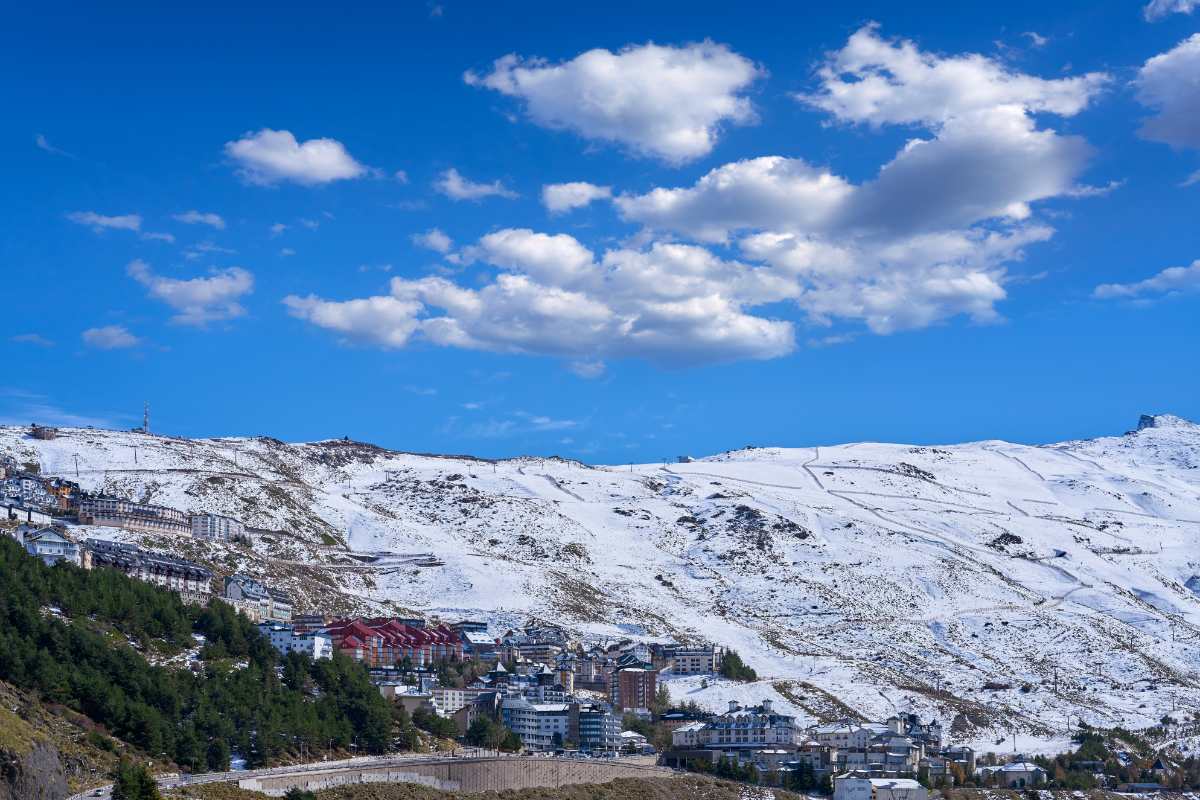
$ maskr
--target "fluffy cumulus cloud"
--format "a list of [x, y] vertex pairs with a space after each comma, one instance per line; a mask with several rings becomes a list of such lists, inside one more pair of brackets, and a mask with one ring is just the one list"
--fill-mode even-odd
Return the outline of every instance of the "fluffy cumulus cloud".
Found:
[[416, 316], [421, 310], [419, 304], [387, 296], [381, 296], [343, 301], [327, 301], [312, 295], [304, 297], [289, 295], [283, 302], [291, 315], [325, 329], [335, 331], [346, 339], [373, 344], [387, 348], [403, 348], [418, 327]]
[[474, 258], [498, 270], [479, 289], [440, 278], [392, 279], [388, 295], [345, 301], [290, 297], [285, 302], [294, 315], [353, 339], [400, 348], [416, 336], [439, 345], [501, 352], [551, 355], [577, 362], [576, 374], [599, 376], [603, 358], [640, 357], [664, 364], [776, 357], [792, 350], [794, 337], [791, 323], [753, 314], [751, 309], [784, 296], [792, 289], [768, 275], [770, 271], [720, 259], [703, 247], [658, 243], [643, 250], [615, 249], [598, 256], [571, 236], [547, 234], [524, 229], [505, 229], [485, 236], [472, 250]]
[[1093, 149], [1084, 140], [1038, 127], [1034, 113], [1070, 116], [1084, 110], [1109, 79], [1101, 74], [1050, 80], [1013, 72], [997, 62], [979, 55], [941, 56], [923, 52], [911, 42], [884, 40], [872, 24], [853, 34], [843, 49], [830, 54], [818, 70], [819, 88], [796, 98], [839, 122], [874, 127], [897, 125], [920, 130], [873, 178], [858, 184], [802, 159], [768, 156], [716, 167], [692, 185], [619, 196], [614, 201], [623, 217], [652, 229], [714, 243], [737, 241], [745, 255], [797, 273], [805, 287], [797, 302], [817, 322], [858, 319], [878, 333], [925, 326], [961, 313], [982, 322], [996, 318], [994, 304], [1005, 297], [1006, 263], [1020, 258], [1025, 245], [1046, 239], [1052, 231], [1032, 220], [1034, 202], [1051, 198], [1095, 194], [1077, 183]]
[[[804, 159], [767, 155], [715, 167], [692, 184], [612, 197], [623, 218], [644, 227], [633, 243], [599, 251], [568, 235], [513, 228], [496, 231], [452, 255], [476, 273], [455, 281], [442, 277], [391, 280], [389, 293], [359, 300], [291, 299], [299, 316], [353, 338], [402, 346], [418, 339], [444, 346], [561, 357], [579, 376], [598, 376], [605, 361], [632, 356], [668, 364], [775, 358], [795, 349], [797, 316], [815, 328], [848, 327], [805, 338], [828, 343], [853, 339], [859, 327], [880, 334], [923, 328], [961, 315], [977, 323], [994, 322], [1010, 281], [1009, 271], [1030, 246], [1048, 239], [1054, 231], [1036, 218], [1039, 200], [1098, 195], [1099, 191], [1078, 183], [1092, 151], [1087, 142], [1046, 127], [1046, 119], [1080, 114], [1107, 83], [1103, 74], [1047, 79], [1018, 73], [985, 56], [927, 54], [910, 42], [885, 40], [869, 25], [821, 63], [816, 90], [797, 99], [842, 125], [901, 126], [914, 132], [906, 144], [869, 179], [857, 182]], [[535, 116], [536, 81], [554, 83], [575, 72], [575, 62], [551, 67], [509, 60], [481, 81], [526, 97]], [[592, 201], [596, 186], [566, 184], [545, 203], [554, 212]], [[727, 246], [737, 257], [715, 253], [715, 244]], [[389, 313], [355, 314], [358, 308]]]
[[541, 126], [572, 131], [587, 139], [619, 143], [634, 153], [678, 164], [707, 155], [716, 144], [722, 124], [745, 124], [755, 120], [753, 107], [745, 92], [763, 73], [753, 62], [722, 45], [708, 41], [679, 47], [650, 44], [627, 47], [617, 52], [596, 48], [560, 64], [508, 55], [497, 60], [488, 74], [465, 73], [468, 84], [489, 88], [523, 101], [528, 117]]
[[142, 223], [142, 218], [139, 214], [116, 215], [110, 216], [91, 211], [78, 211], [67, 214], [67, 218], [74, 223], [87, 226], [99, 233], [110, 229], [136, 231], [140, 230]]
[[143, 261], [135, 260], [128, 265], [127, 274], [146, 288], [150, 297], [166, 304], [176, 312], [170, 321], [178, 324], [199, 326], [243, 316], [246, 312], [239, 300], [253, 290], [254, 281], [252, 273], [238, 266], [214, 271], [209, 276], [190, 279], [179, 279], [158, 275]]
[[1157, 113], [1145, 121], [1140, 131], [1145, 138], [1165, 143], [1177, 148], [1200, 148], [1200, 32], [1182, 42], [1171, 50], [1149, 59], [1140, 69], [1135, 81], [1139, 102]]
[[877, 25], [867, 25], [851, 36], [843, 49], [830, 54], [817, 71], [822, 84], [817, 92], [797, 95], [797, 99], [827, 111], [841, 121], [875, 124], [936, 124], [969, 113], [1014, 106], [1027, 110], [1070, 116], [1082, 111], [1110, 78], [1099, 72], [1071, 78], [1045, 79], [1010, 71], [998, 61], [976, 54], [945, 56], [922, 52], [912, 41], [889, 41], [880, 36]]
[[222, 231], [226, 226], [225, 220], [218, 214], [210, 212], [200, 212], [196, 210], [189, 210], [189, 211], [173, 215], [173, 218], [177, 221], [186, 224], [199, 224], [206, 225]]
[[109, 325], [100, 327], [90, 328], [82, 332], [81, 337], [85, 345], [97, 349], [107, 350], [132, 348], [140, 344], [141, 340], [121, 325]]
[[542, 200], [544, 206], [552, 213], [563, 213], [578, 208], [584, 207], [597, 200], [606, 199], [612, 197], [612, 188], [607, 186], [600, 186], [586, 182], [570, 182], [564, 183], [543, 185]]
[[317, 185], [339, 180], [359, 178], [368, 173], [368, 168], [358, 162], [351, 156], [342, 143], [330, 138], [311, 139], [300, 143], [290, 131], [265, 129], [254, 133], [247, 133], [240, 139], [226, 143], [224, 147], [226, 155], [238, 165], [238, 174], [247, 182], [260, 185], [269, 185], [281, 182], [290, 182], [306, 185]]
[[1151, 0], [1143, 9], [1144, 16], [1149, 21], [1156, 21], [1172, 14], [1176, 13], [1189, 14], [1200, 5], [1200, 0]]
[[434, 183], [434, 188], [441, 193], [455, 200], [478, 201], [488, 197], [498, 197], [508, 199], [517, 198], [518, 194], [505, 186], [498, 180], [490, 182], [475, 182], [463, 176], [454, 167], [444, 171]]
[[1190, 266], [1168, 268], [1147, 279], [1138, 282], [1125, 284], [1104, 284], [1096, 287], [1092, 295], [1098, 299], [1148, 299], [1185, 292], [1200, 291], [1200, 260], [1196, 260]]

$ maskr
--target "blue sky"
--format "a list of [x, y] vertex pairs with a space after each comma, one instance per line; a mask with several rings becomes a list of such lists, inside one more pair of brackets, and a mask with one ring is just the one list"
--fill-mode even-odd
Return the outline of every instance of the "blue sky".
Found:
[[595, 462], [649, 461], [753, 445], [800, 445], [867, 439], [931, 443], [993, 438], [1038, 442], [1124, 431], [1145, 410], [1200, 417], [1200, 225], [1200, 7], [1190, 0], [980, 4], [828, 4], [800, 11], [791, 3], [608, 3], [591, 10], [552, 4], [461, 4], [452, 1], [374, 7], [87, 5], [12, 10], [0, 38], [6, 121], [2, 135], [6, 321], [0, 420], [132, 426], [149, 400], [157, 430], [188, 436], [265, 434], [296, 441], [346, 435], [401, 449], [495, 456], [556, 453]]

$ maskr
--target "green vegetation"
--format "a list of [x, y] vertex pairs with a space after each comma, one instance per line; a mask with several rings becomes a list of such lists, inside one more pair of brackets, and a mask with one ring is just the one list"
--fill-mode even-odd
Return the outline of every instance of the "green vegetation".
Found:
[[729, 650], [724, 656], [719, 674], [728, 679], [741, 682], [751, 682], [759, 680], [755, 670], [745, 664], [736, 651]]
[[523, 745], [520, 736], [503, 725], [485, 716], [479, 716], [471, 723], [465, 735], [465, 741], [469, 744], [480, 747], [511, 752], [520, 751]]
[[[154, 758], [168, 759], [191, 771], [228, 769], [231, 746], [253, 765], [272, 763], [302, 750], [347, 749], [353, 742], [369, 753], [385, 752], [391, 744], [392, 708], [369, 681], [364, 667], [342, 657], [314, 662], [296, 653], [281, 657], [246, 618], [221, 601], [204, 608], [184, 605], [174, 594], [107, 569], [85, 571], [63, 563], [51, 569], [28, 555], [14, 540], [0, 536], [0, 679], [39, 694], [43, 699], [81, 712]], [[205, 638], [198, 672], [152, 666], [138, 651], [153, 648], [178, 651], [195, 646], [194, 632]], [[62, 614], [45, 613], [56, 607]]]
[[453, 720], [439, 715], [431, 709], [420, 707], [412, 713], [412, 722], [418, 728], [441, 738], [455, 738], [458, 734], [457, 727]]
[[146, 767], [134, 763], [127, 759], [122, 759], [113, 774], [112, 800], [161, 800], [155, 780]]

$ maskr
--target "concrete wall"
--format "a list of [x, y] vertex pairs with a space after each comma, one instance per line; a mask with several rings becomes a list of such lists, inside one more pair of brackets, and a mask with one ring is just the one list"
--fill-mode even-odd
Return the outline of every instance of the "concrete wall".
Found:
[[547, 758], [502, 757], [398, 762], [377, 765], [345, 767], [321, 771], [266, 776], [244, 779], [239, 782], [239, 788], [259, 791], [271, 796], [281, 796], [291, 788], [318, 790], [350, 784], [392, 782], [418, 783], [442, 790], [470, 793], [545, 787], [590, 783], [605, 783], [618, 778], [640, 778], [669, 776], [675, 773], [666, 768], [622, 763], [618, 760], [600, 761]]

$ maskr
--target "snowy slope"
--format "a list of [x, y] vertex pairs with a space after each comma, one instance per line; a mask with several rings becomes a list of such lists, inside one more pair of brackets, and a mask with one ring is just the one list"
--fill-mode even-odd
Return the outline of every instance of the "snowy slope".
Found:
[[291, 445], [267, 438], [191, 440], [87, 429], [65, 429], [55, 441], [35, 441], [19, 428], [0, 428], [0, 448], [86, 486], [189, 510], [228, 513], [271, 533], [257, 536], [254, 548], [205, 546], [182, 539], [137, 537], [144, 542], [204, 559], [223, 572], [241, 568], [269, 576], [314, 607], [414, 609], [447, 616], [484, 615], [501, 626], [536, 615], [594, 636], [703, 639], [734, 647], [767, 679], [750, 687], [680, 678], [669, 681], [674, 695], [717, 708], [728, 699], [756, 700], [769, 695], [804, 718], [884, 717], [898, 710], [942, 717], [954, 739], [987, 748], [1016, 732], [1021, 750], [1053, 749], [1064, 740], [1068, 719], [1145, 728], [1174, 707], [1200, 707], [1200, 427], [1166, 415], [1142, 419], [1139, 429], [1122, 436], [1034, 447], [991, 441], [935, 448], [871, 443], [803, 449], [755, 448], [688, 463], [611, 468], [534, 457], [502, 461], [406, 454], [341, 440]]

